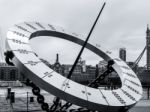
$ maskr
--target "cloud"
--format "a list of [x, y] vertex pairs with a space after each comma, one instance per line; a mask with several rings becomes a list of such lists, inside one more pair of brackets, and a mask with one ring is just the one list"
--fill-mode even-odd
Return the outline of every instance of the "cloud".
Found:
[[[24, 21], [39, 21], [52, 24], [63, 27], [73, 32], [76, 32], [80, 34], [84, 35], [83, 40], [89, 32], [100, 9], [103, 1], [95, 0], [55, 0], [0, 0], [0, 9], [1, 19], [0, 24], [1, 32], [0, 32], [4, 40], [7, 30], [14, 24]], [[150, 0], [129, 0], [131, 1], [123, 0], [108, 0], [105, 8], [94, 30], [89, 42], [97, 43], [109, 49], [114, 52], [117, 57], [118, 53], [120, 47], [126, 47], [128, 51], [128, 60], [134, 61], [133, 55], [134, 53], [134, 58], [138, 56], [142, 50], [145, 45], [145, 36], [146, 24], [150, 22], [150, 17], [149, 13], [150, 7]], [[49, 59], [50, 55], [45, 56], [47, 52], [49, 53], [56, 54], [58, 51], [61, 54], [63, 62], [72, 63], [75, 56], [79, 51], [79, 48], [75, 49], [74, 48], [61, 52], [55, 48], [57, 47], [61, 47], [66, 43], [60, 41], [59, 46], [55, 46], [54, 42], [55, 43], [59, 43], [52, 39], [48, 41], [44, 40], [39, 41], [44, 43], [43, 48], [39, 47], [39, 43], [37, 44], [38, 40], [34, 40], [36, 41], [31, 43], [39, 50], [40, 55], [49, 60], [55, 60], [55, 56], [51, 59]], [[85, 58], [90, 60], [88, 61], [94, 64], [98, 63], [98, 58], [94, 56], [89, 52], [85, 52]], [[69, 50], [72, 50], [72, 53], [68, 55], [64, 54]], [[48, 49], [49, 47], [53, 47], [55, 49]], [[42, 49], [47, 49], [46, 52]], [[50, 41], [51, 45], [48, 45]], [[145, 63], [144, 59], [142, 63]]]

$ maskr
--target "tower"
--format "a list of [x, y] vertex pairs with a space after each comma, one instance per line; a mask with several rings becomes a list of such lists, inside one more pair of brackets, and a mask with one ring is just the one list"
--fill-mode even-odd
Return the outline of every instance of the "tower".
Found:
[[56, 61], [54, 65], [54, 70], [59, 73], [62, 73], [62, 68], [60, 63], [59, 62], [59, 54], [56, 54]]
[[121, 59], [124, 61], [126, 61], [126, 48], [120, 48], [119, 53], [120, 60]]
[[149, 25], [147, 25], [146, 38], [146, 42], [147, 56], [147, 70], [150, 70], [150, 32]]
[[59, 54], [56, 54], [56, 63], [59, 63]]
[[59, 68], [60, 67], [59, 58], [59, 54], [56, 54], [56, 61], [54, 65], [54, 67]]

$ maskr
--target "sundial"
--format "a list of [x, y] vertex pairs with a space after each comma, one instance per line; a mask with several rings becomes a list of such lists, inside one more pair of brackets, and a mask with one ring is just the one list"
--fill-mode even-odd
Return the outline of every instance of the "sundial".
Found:
[[109, 52], [101, 46], [97, 47], [87, 42], [85, 48], [89, 49], [92, 52], [96, 54], [101, 58], [109, 62], [112, 61], [113, 63], [109, 65], [108, 69], [106, 72], [107, 75], [110, 71], [111, 72], [110, 68], [113, 68], [114, 71], [116, 71], [120, 78], [121, 82], [121, 87], [113, 90], [106, 90], [99, 88], [94, 88], [90, 86], [86, 86], [73, 81], [69, 77], [65, 77], [46, 66], [39, 58], [36, 54], [32, 49], [30, 44], [30, 40], [34, 38], [42, 38], [42, 36], [53, 37], [64, 39], [72, 42], [82, 46], [84, 45], [85, 41], [81, 39], [80, 35], [75, 34], [59, 27], [54, 25], [37, 22], [22, 22], [24, 23], [17, 24], [10, 28], [7, 34], [7, 38], [6, 42], [9, 49], [7, 49], [13, 53], [11, 59], [14, 65], [18, 67], [18, 69], [28, 77], [34, 84], [50, 93], [67, 102], [92, 110], [102, 112], [124, 112], [121, 110], [127, 110], [134, 106], [138, 102], [142, 96], [142, 88], [141, 83], [136, 74], [132, 70], [125, 62], [120, 59], [115, 57], [112, 52]]

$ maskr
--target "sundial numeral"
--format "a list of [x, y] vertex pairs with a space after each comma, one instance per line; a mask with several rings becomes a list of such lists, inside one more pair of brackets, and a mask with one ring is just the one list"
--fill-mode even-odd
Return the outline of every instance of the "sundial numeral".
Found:
[[131, 95], [127, 92], [125, 90], [121, 89], [124, 94], [132, 100], [135, 101], [137, 100]]
[[20, 40], [12, 39], [11, 40], [15, 43], [22, 44], [22, 42]]
[[48, 25], [52, 30], [56, 31], [56, 29], [54, 28], [55, 27], [49, 24]]
[[29, 65], [34, 66], [41, 62], [42, 61], [36, 61], [38, 62], [33, 61], [29, 61], [26, 63], [23, 64], [31, 64]]
[[138, 78], [136, 76], [130, 73], [125, 73], [125, 72], [123, 73], [133, 78]]
[[137, 87], [141, 87], [141, 85], [133, 81], [126, 78], [125, 78], [124, 82], [127, 80], [128, 81], [134, 85], [139, 86]]
[[89, 92], [87, 92], [83, 90], [81, 91], [83, 94], [90, 95], [92, 94]]
[[101, 47], [101, 45], [97, 44], [96, 43], [96, 47]]
[[141, 87], [139, 84], [130, 80], [127, 81], [129, 81], [133, 84], [137, 86]]
[[91, 95], [91, 93], [87, 92], [87, 95]]
[[113, 52], [107, 51], [106, 52], [107, 54], [111, 54]]
[[55, 72], [53, 71], [51, 72], [45, 72], [43, 77], [41, 78], [45, 78], [46, 76], [50, 78], [53, 76], [52, 73], [53, 72]]
[[33, 51], [28, 51], [24, 49], [18, 49], [19, 52], [25, 54], [31, 53]]
[[44, 29], [46, 28], [42, 26], [39, 22], [35, 22], [40, 28]]
[[70, 86], [68, 82], [64, 82], [63, 85], [64, 86], [67, 88], [70, 88]]
[[35, 53], [32, 51], [28, 51], [24, 49], [20, 49], [16, 50], [12, 50], [12, 51], [16, 51], [23, 54]]
[[128, 67], [126, 66], [120, 66], [123, 68], [128, 70], [132, 70]]
[[13, 33], [17, 35], [23, 37], [25, 37], [30, 38], [25, 35], [21, 33], [16, 31], [12, 31]]
[[77, 36], [79, 35], [75, 33], [71, 33], [73, 34], [72, 35]]
[[139, 92], [132, 87], [130, 86], [125, 84], [128, 88], [137, 94], [141, 94]]
[[84, 94], [85, 94], [85, 91], [82, 90], [81, 92]]
[[121, 104], [126, 104], [126, 102], [119, 96], [117, 92], [113, 91], [112, 90], [112, 94], [118, 99]]
[[37, 28], [36, 28], [30, 24], [25, 22], [26, 25], [31, 28], [35, 30], [37, 30]]
[[15, 25], [16, 27], [24, 31], [31, 33], [31, 32], [27, 30], [28, 29], [21, 27], [23, 26]]
[[19, 40], [12, 39], [14, 40], [11, 40], [15, 43], [21, 44], [24, 43]]
[[22, 40], [13, 39], [7, 39], [13, 41], [14, 43], [21, 44], [29, 44], [21, 41]]

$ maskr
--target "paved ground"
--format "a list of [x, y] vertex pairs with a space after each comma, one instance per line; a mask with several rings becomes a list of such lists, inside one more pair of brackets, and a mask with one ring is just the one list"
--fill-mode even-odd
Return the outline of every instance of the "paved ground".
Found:
[[132, 109], [128, 112], [150, 112], [150, 107], [137, 107]]
[[[15, 88], [11, 90], [15, 92], [15, 103], [12, 105], [11, 106], [9, 100], [6, 100], [6, 96], [7, 90], [6, 88], [2, 88], [1, 90], [0, 88], [0, 112], [26, 112], [27, 108], [27, 93], [28, 91], [28, 95], [30, 99], [30, 96], [34, 97], [34, 102], [29, 102], [29, 110], [32, 110], [29, 112], [45, 112], [41, 110], [41, 106], [37, 103], [36, 98], [37, 97], [33, 95], [30, 88], [17, 88], [17, 89]], [[150, 100], [141, 100], [140, 102], [135, 105], [136, 106], [132, 108], [129, 112], [150, 112]], [[49, 103], [50, 106], [52, 103], [52, 99], [53, 101], [54, 96], [53, 96], [48, 93], [44, 91], [40, 92], [43, 94], [45, 98], [47, 103]], [[28, 100], [30, 100], [29, 98]]]
[[134, 105], [136, 106], [132, 108], [129, 112], [150, 112], [150, 100], [141, 100], [138, 104]]

